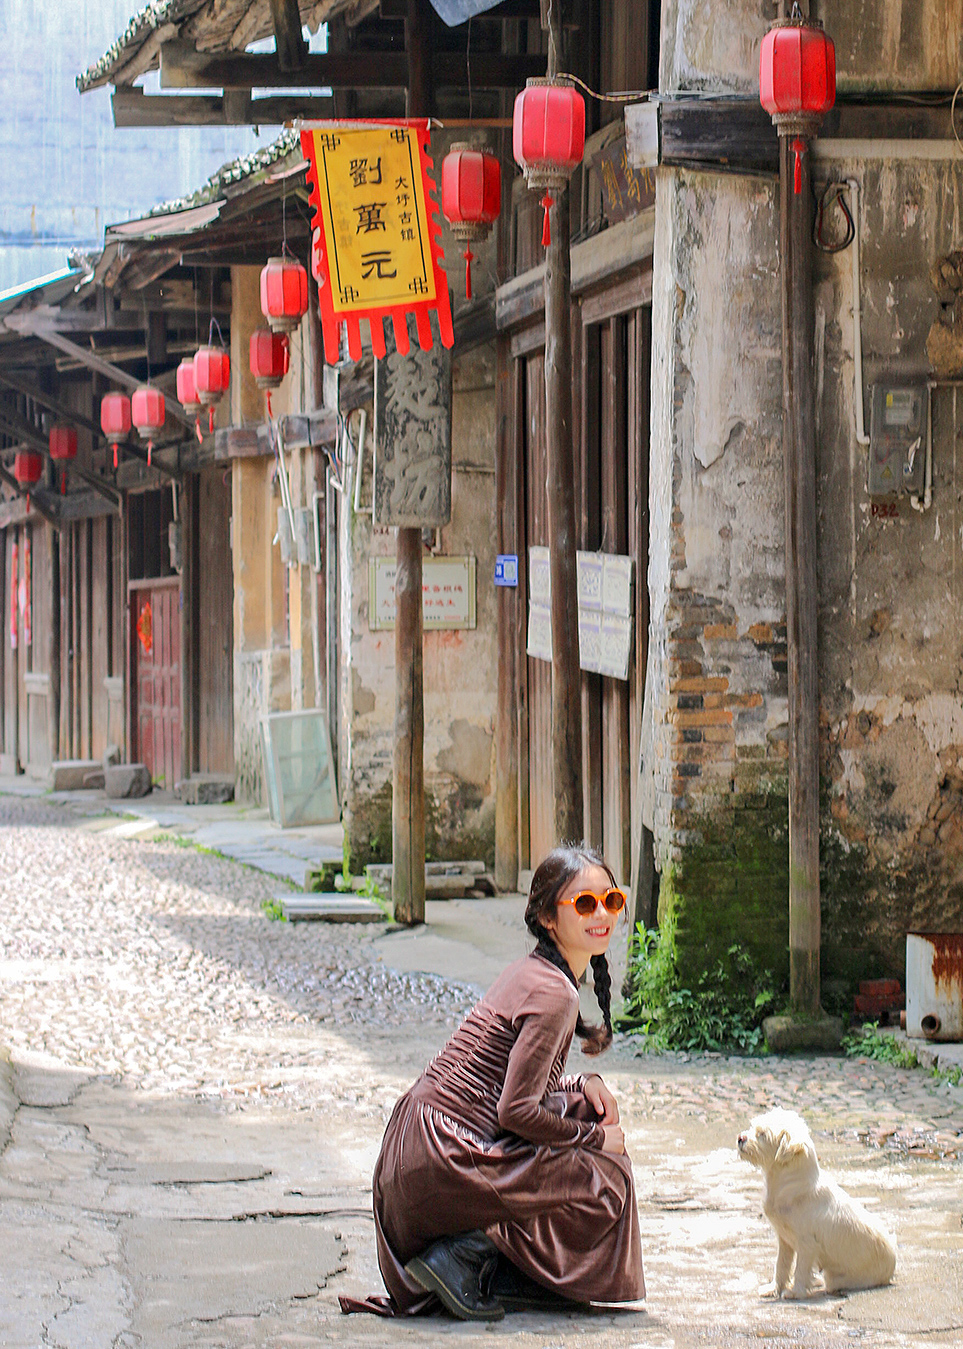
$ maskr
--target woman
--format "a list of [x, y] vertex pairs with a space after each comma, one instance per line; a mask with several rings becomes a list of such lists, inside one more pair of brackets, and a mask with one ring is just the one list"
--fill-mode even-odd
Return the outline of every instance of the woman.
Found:
[[[625, 898], [598, 854], [584, 846], [554, 849], [534, 873], [524, 921], [538, 942], [532, 954], [509, 966], [393, 1110], [375, 1172], [373, 1190], [379, 1262], [394, 1313], [415, 1314], [441, 1303], [458, 1318], [473, 1320], [498, 1320], [506, 1307], [558, 1301], [620, 1302], [645, 1297], [633, 1180], [615, 1100], [598, 1075], [561, 1076], [574, 1032], [580, 1036], [584, 1053], [597, 1054], [611, 1044], [610, 979], [605, 953]], [[604, 1025], [586, 1027], [580, 1016], [577, 986], [590, 960]]]

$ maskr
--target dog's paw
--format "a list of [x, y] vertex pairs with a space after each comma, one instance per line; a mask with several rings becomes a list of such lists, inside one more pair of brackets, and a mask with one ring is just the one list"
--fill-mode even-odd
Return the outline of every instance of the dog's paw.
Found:
[[781, 1290], [773, 1280], [759, 1287], [758, 1292], [759, 1297], [764, 1298], [778, 1298], [781, 1294]]

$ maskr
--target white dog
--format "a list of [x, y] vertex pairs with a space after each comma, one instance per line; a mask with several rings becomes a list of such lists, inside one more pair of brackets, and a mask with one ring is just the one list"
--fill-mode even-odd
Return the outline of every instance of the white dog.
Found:
[[[783, 1296], [799, 1300], [824, 1290], [828, 1292], [864, 1289], [885, 1285], [892, 1279], [896, 1264], [896, 1242], [860, 1204], [822, 1175], [808, 1127], [798, 1114], [784, 1109], [775, 1109], [754, 1119], [748, 1132], [738, 1136], [739, 1155], [763, 1171], [765, 1184], [763, 1210], [776, 1232], [778, 1248], [773, 1282], [759, 1290], [763, 1296]], [[813, 1278], [816, 1269], [823, 1271], [824, 1285]], [[787, 1287], [795, 1259], [795, 1271], [791, 1288]]]

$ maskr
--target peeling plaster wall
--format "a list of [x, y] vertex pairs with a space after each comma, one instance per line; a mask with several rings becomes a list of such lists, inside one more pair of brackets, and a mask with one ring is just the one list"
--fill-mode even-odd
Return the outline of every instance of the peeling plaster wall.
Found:
[[[786, 686], [778, 224], [774, 184], [752, 177], [661, 169], [658, 176], [653, 306], [650, 595], [652, 619], [644, 733], [644, 808], [663, 873], [662, 910], [675, 909], [682, 948], [697, 963], [735, 935], [773, 962], [784, 947]], [[818, 469], [819, 656], [824, 810], [822, 827], [824, 972], [841, 982], [882, 972], [901, 973], [904, 934], [913, 928], [960, 929], [963, 913], [963, 455], [958, 447], [963, 410], [958, 388], [940, 387], [933, 394], [933, 505], [919, 514], [904, 497], [895, 514], [875, 510], [866, 491], [867, 449], [855, 441], [852, 254], [817, 254], [815, 309]], [[963, 160], [951, 144], [919, 157], [828, 159], [829, 141], [816, 145], [814, 182], [853, 177], [860, 184], [861, 303], [867, 426], [872, 382], [885, 374], [925, 375], [927, 333], [940, 308], [928, 276], [936, 257], [963, 246]], [[963, 2], [867, 0], [852, 6], [812, 5], [836, 41], [840, 88], [917, 90], [956, 87], [963, 39]], [[756, 90], [759, 42], [776, 10], [772, 3], [710, 4], [678, 0], [663, 6], [662, 89]], [[761, 919], [774, 936], [768, 944], [754, 933]]]
[[[486, 347], [455, 360], [453, 382], [452, 522], [440, 531], [438, 554], [450, 556], [475, 555], [477, 623], [475, 630], [429, 631], [424, 636], [426, 843], [429, 858], [482, 858], [492, 862], [494, 847], [494, 736], [497, 678], [496, 612], [493, 577], [495, 544], [494, 448], [495, 444], [494, 353]], [[370, 513], [370, 458], [362, 482], [362, 501], [369, 509], [356, 516], [340, 507], [342, 612], [342, 743], [348, 747], [343, 765], [345, 823], [353, 866], [390, 858], [395, 699], [395, 631], [370, 631], [368, 623], [368, 557], [395, 555], [395, 530], [372, 528]]]

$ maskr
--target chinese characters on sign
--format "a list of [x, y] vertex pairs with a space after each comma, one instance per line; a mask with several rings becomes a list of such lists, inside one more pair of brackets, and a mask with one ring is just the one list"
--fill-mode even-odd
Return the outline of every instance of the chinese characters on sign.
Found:
[[436, 310], [442, 344], [450, 348], [454, 340], [447, 284], [442, 265], [438, 208], [430, 194], [427, 120], [399, 122], [315, 124], [302, 130], [302, 147], [308, 160], [316, 242], [313, 252], [327, 362], [337, 361], [341, 324], [346, 327], [349, 353], [354, 361], [361, 357], [360, 319], [369, 319], [373, 352], [379, 359], [385, 356], [384, 318], [391, 316], [398, 351], [405, 355], [410, 345], [406, 314], [413, 314], [420, 346], [428, 351], [433, 343], [429, 312]]
[[[430, 557], [423, 558], [423, 625], [425, 629], [474, 629], [476, 625], [476, 560], [473, 556], [453, 557]], [[395, 585], [396, 559], [389, 557], [371, 557], [369, 561], [369, 627], [372, 631], [393, 629], [396, 618]]]
[[611, 225], [655, 204], [655, 176], [650, 170], [635, 168], [628, 159], [626, 138], [624, 134], [605, 144], [593, 160], [593, 166], [598, 172], [601, 184], [605, 217]]
[[[579, 665], [581, 669], [624, 680], [629, 676], [632, 648], [632, 593], [633, 563], [629, 556], [578, 551], [576, 555], [578, 574]], [[530, 598], [527, 655], [550, 661], [552, 656], [551, 595], [549, 549], [532, 546], [529, 550], [529, 592]]]
[[376, 454], [374, 478], [375, 519], [378, 524], [398, 527], [437, 528], [449, 522], [451, 510], [451, 442], [452, 364], [450, 351], [436, 346], [427, 352], [411, 347], [402, 355], [389, 340], [387, 357], [375, 364], [375, 422]]

